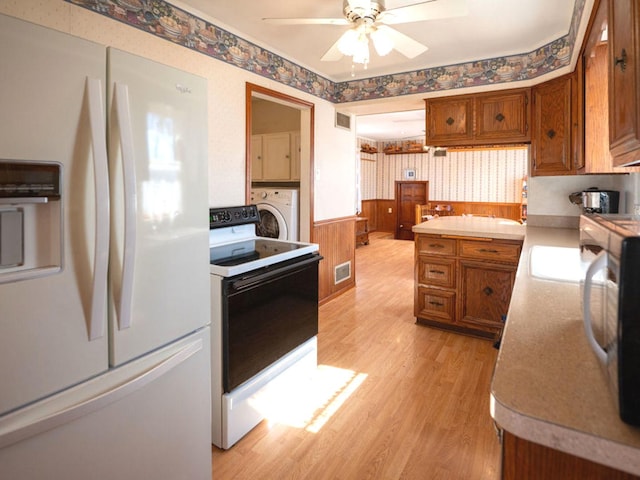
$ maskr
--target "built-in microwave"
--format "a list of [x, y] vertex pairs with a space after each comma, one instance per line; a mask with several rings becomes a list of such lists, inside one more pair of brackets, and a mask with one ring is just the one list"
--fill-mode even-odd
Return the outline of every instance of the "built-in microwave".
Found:
[[582, 284], [582, 301], [585, 332], [590, 345], [602, 366], [622, 420], [631, 425], [640, 426], [640, 220], [627, 215], [582, 215], [580, 219], [580, 248], [582, 260], [590, 263]]

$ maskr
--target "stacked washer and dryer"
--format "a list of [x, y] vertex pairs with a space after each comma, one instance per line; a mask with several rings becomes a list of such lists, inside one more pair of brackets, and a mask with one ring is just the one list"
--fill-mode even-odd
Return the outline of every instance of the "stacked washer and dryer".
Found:
[[251, 203], [257, 205], [260, 216], [260, 222], [256, 227], [257, 236], [268, 237], [283, 240], [294, 241], [298, 241], [299, 237], [299, 189], [295, 188], [257, 187], [251, 190]]

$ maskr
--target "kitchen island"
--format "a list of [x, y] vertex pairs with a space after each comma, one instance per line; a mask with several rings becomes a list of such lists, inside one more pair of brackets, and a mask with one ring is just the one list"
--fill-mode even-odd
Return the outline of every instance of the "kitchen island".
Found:
[[448, 216], [434, 219], [414, 226], [415, 252], [414, 314], [419, 324], [491, 339], [497, 338], [502, 330], [511, 295], [526, 227], [515, 221], [507, 219], [467, 216]]
[[492, 417], [505, 435], [503, 446], [503, 479], [544, 478], [548, 480], [577, 478], [630, 479], [640, 474], [640, 429], [627, 425], [620, 420], [603, 372], [587, 342], [582, 323], [580, 280], [585, 267], [579, 261], [579, 231], [574, 229], [526, 227], [526, 235], [491, 387]]

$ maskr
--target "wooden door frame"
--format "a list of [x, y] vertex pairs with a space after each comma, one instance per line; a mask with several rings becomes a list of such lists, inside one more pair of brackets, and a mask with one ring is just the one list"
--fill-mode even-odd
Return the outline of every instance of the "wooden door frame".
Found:
[[[308, 115], [308, 134], [309, 138], [308, 169], [308, 180], [301, 177], [300, 200], [300, 209], [301, 219], [305, 217], [302, 212], [308, 208], [308, 224], [304, 225], [300, 221], [300, 234], [303, 239], [307, 237], [313, 242], [314, 228], [314, 140], [315, 104], [256, 84], [247, 82], [245, 89], [245, 161], [245, 191], [246, 203], [250, 204], [251, 180], [251, 157], [252, 115], [251, 100], [254, 96], [295, 108]], [[302, 185], [304, 181], [308, 181], [308, 193], [304, 195]], [[303, 228], [309, 229], [304, 232]], [[302, 205], [303, 201], [307, 205]]]
[[401, 202], [400, 189], [402, 185], [409, 184], [425, 184], [425, 200], [428, 201], [429, 191], [429, 180], [411, 180], [405, 181], [395, 180], [395, 194], [396, 210], [394, 230], [394, 238], [398, 238], [399, 234], [399, 227], [401, 206]]

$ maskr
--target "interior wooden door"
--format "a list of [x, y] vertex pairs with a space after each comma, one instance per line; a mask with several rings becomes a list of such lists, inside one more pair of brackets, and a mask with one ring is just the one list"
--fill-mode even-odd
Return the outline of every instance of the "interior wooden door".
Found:
[[428, 200], [428, 181], [395, 181], [396, 203], [396, 209], [397, 215], [395, 235], [396, 239], [414, 240], [412, 228], [415, 223], [415, 206], [418, 205], [426, 204]]

